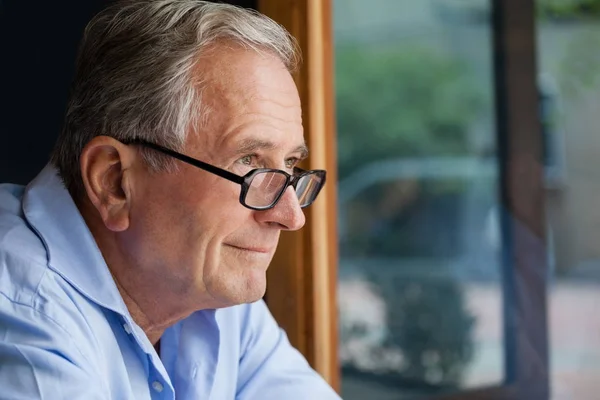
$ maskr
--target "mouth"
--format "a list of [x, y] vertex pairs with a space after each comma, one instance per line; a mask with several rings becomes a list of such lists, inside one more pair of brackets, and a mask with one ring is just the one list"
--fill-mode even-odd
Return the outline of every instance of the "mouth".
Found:
[[270, 254], [272, 252], [272, 248], [268, 247], [243, 246], [239, 246], [230, 244], [226, 244], [224, 245], [235, 249], [239, 251], [247, 252], [252, 253], [266, 254]]

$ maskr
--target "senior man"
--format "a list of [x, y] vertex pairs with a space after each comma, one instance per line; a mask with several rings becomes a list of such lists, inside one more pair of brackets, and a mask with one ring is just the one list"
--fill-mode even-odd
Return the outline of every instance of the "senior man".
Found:
[[297, 164], [308, 155], [303, 136], [299, 96], [290, 73], [299, 59], [294, 41], [284, 29], [263, 15], [229, 5], [190, 0], [119, 1], [97, 15], [85, 29], [63, 128], [48, 165], [27, 187], [5, 184], [0, 186], [0, 399], [319, 399], [340, 399], [292, 346], [261, 300], [266, 290], [266, 271], [283, 230], [299, 230], [305, 222], [302, 208], [312, 204], [325, 182], [325, 171], [302, 171]]

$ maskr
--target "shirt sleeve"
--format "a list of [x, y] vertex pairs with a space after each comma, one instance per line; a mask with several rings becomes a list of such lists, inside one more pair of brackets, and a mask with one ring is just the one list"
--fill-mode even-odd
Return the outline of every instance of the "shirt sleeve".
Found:
[[[84, 363], [84, 356], [75, 345], [68, 332], [51, 319], [30, 306], [13, 302], [0, 293], [0, 399], [42, 399], [46, 400], [81, 399], [99, 400], [107, 398], [100, 381], [90, 370], [89, 363]], [[83, 368], [87, 364], [87, 369]]]
[[251, 400], [255, 399], [268, 400], [303, 400], [308, 399], [331, 400], [340, 400], [338, 394], [326, 383], [324, 379], [311, 368], [305, 359], [289, 342], [286, 335], [273, 318], [264, 301], [261, 300], [248, 306], [246, 310], [245, 320], [242, 326], [242, 351], [239, 370], [239, 376], [236, 400]]

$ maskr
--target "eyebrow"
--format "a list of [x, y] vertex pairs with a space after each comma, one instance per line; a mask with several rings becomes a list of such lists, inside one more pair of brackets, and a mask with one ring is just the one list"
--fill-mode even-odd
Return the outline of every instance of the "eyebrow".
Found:
[[[240, 142], [236, 151], [239, 154], [250, 153], [254, 152], [258, 150], [272, 150], [277, 147], [274, 143], [266, 140], [256, 139], [245, 139]], [[307, 157], [309, 152], [307, 147], [304, 143], [291, 151], [295, 153], [297, 152], [301, 154], [300, 158], [303, 159]]]

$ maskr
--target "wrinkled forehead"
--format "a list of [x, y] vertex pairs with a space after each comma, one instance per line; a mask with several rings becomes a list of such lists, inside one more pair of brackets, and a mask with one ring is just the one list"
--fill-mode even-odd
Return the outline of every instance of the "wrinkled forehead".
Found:
[[300, 100], [294, 80], [282, 61], [275, 56], [269, 53], [258, 52], [250, 49], [234, 48], [224, 46], [209, 51], [205, 56], [200, 58], [198, 65], [198, 73], [202, 83], [203, 91], [210, 95], [206, 100], [218, 101], [236, 105], [243, 103], [247, 105], [253, 105], [252, 100], [266, 98], [271, 99], [287, 107], [300, 107]]
[[201, 100], [203, 105], [202, 126], [198, 138], [205, 146], [214, 147], [230, 146], [248, 147], [247, 143], [262, 143], [265, 150], [290, 149], [304, 146], [301, 109], [299, 95], [293, 79], [283, 63], [277, 58], [269, 54], [260, 54], [251, 50], [235, 49], [228, 52], [221, 50], [213, 50], [204, 64], [200, 63], [198, 72], [202, 74]]

